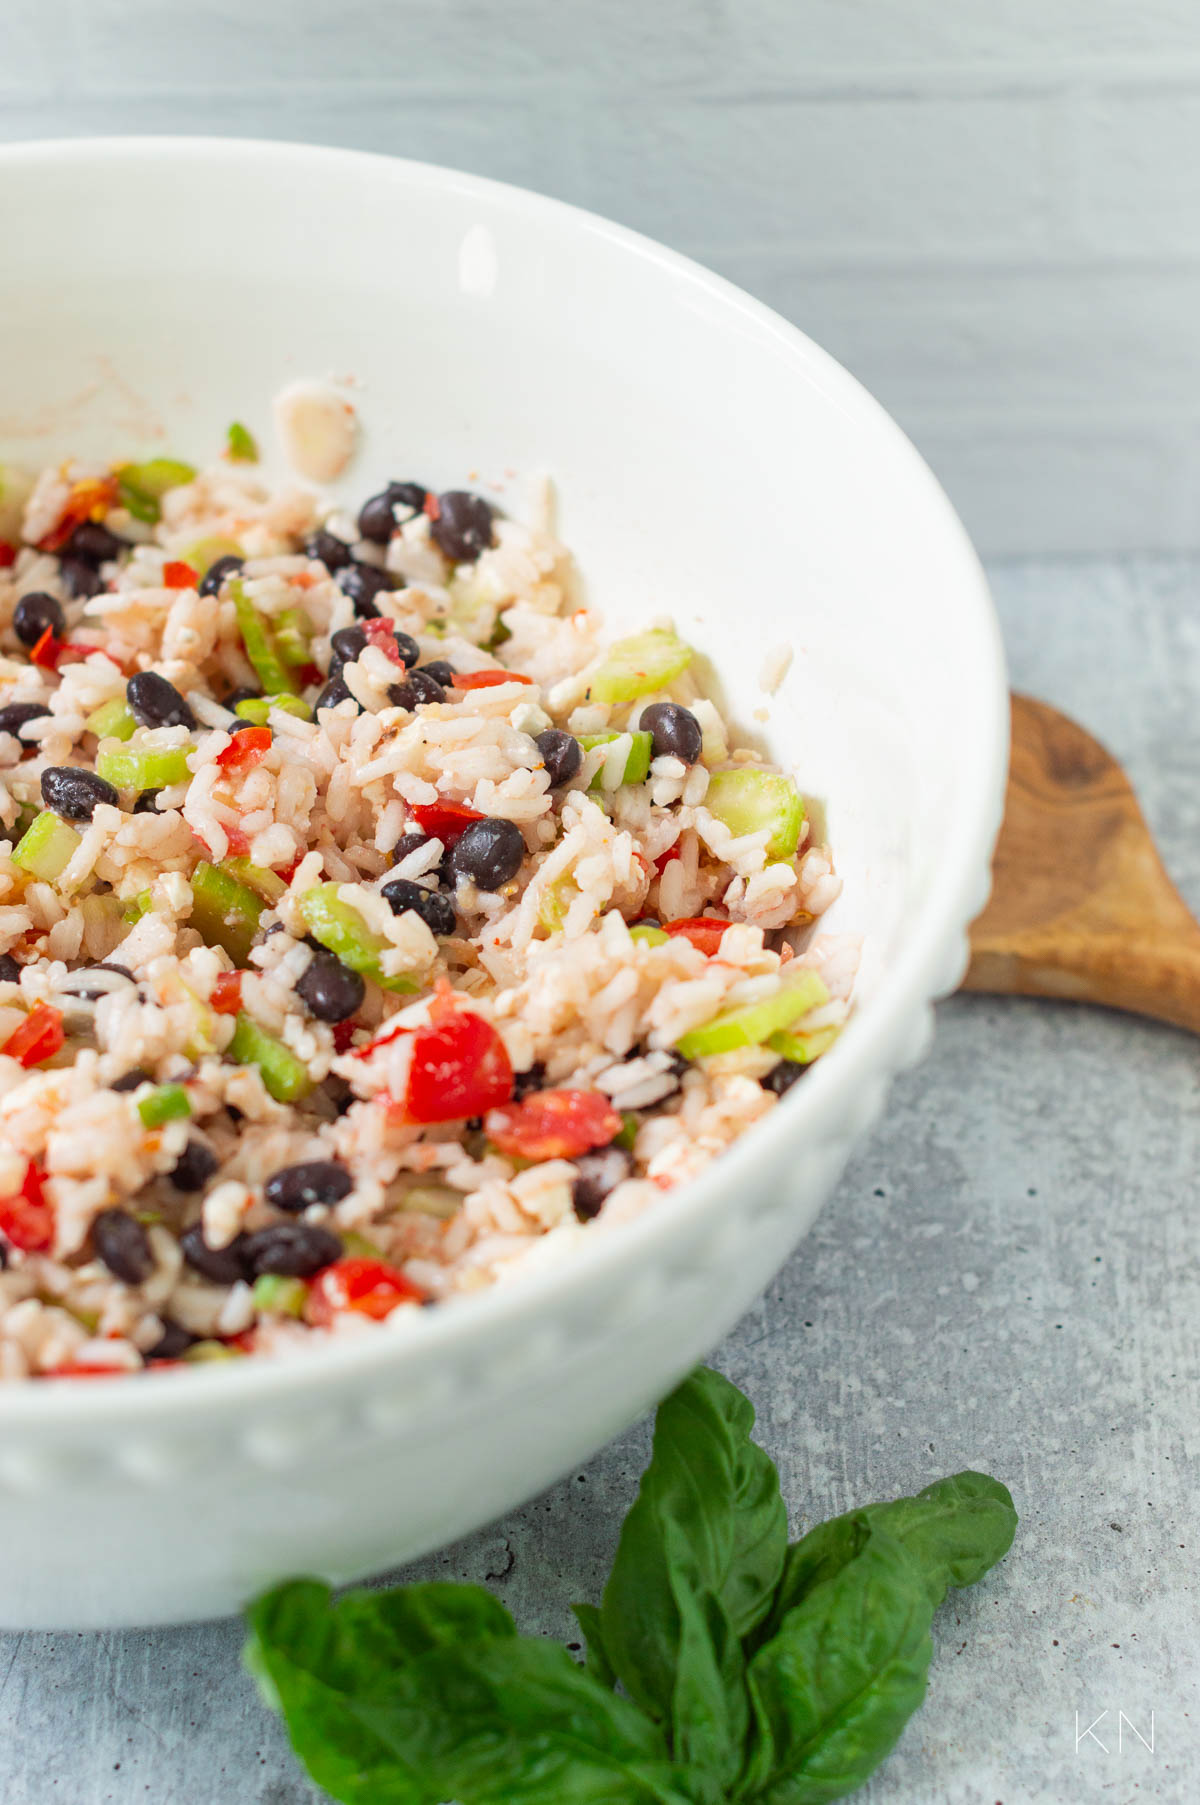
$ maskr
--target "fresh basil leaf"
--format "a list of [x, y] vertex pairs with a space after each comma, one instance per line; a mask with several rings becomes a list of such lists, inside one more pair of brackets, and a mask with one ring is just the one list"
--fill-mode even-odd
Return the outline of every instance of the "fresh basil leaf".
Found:
[[773, 1462], [749, 1439], [755, 1413], [744, 1395], [714, 1370], [699, 1369], [659, 1406], [652, 1458], [624, 1527], [601, 1607], [600, 1624], [606, 1659], [633, 1699], [668, 1729], [674, 1755], [728, 1785], [737, 1774], [748, 1721], [741, 1640], [769, 1611], [786, 1550], [786, 1515]]
[[590, 1603], [575, 1603], [571, 1608], [586, 1639], [586, 1670], [602, 1685], [611, 1690], [617, 1685], [617, 1676], [610, 1662], [604, 1645], [600, 1609]]
[[662, 1733], [635, 1706], [601, 1687], [556, 1644], [518, 1636], [507, 1612], [480, 1588], [438, 1585], [352, 1593], [335, 1605], [326, 1586], [304, 1581], [269, 1593], [251, 1608], [247, 1663], [287, 1722], [294, 1748], [318, 1784], [349, 1805], [539, 1805], [696, 1805], [686, 1777], [671, 1770]]
[[907, 1720], [924, 1698], [931, 1647], [929, 1628], [933, 1605], [921, 1575], [898, 1542], [857, 1512], [844, 1534], [855, 1550], [839, 1568], [810, 1585], [801, 1602], [785, 1614], [776, 1635], [756, 1652], [746, 1672], [754, 1720], [746, 1768], [735, 1796], [764, 1805], [822, 1805], [858, 1788], [895, 1744]]

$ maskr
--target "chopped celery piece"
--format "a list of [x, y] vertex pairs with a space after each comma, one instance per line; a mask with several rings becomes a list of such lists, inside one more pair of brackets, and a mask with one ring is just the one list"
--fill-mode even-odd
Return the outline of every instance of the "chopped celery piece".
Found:
[[[629, 734], [632, 743], [626, 759], [625, 767], [620, 781], [624, 784], [643, 782], [648, 775], [652, 754], [652, 733], [636, 729]], [[579, 742], [585, 752], [612, 742], [622, 736], [615, 731], [594, 734], [579, 735]], [[602, 790], [603, 765], [589, 783], [589, 790]]]
[[312, 719], [312, 709], [301, 697], [288, 693], [278, 695], [246, 698], [234, 705], [234, 712], [239, 718], [249, 721], [255, 725], [266, 725], [271, 710], [278, 709], [306, 720]]
[[240, 557], [243, 549], [238, 542], [224, 535], [209, 535], [195, 542], [182, 553], [182, 559], [202, 577], [211, 565], [221, 558], [228, 556]]
[[426, 1215], [445, 1221], [456, 1214], [463, 1201], [463, 1193], [446, 1186], [431, 1184], [419, 1184], [413, 1186], [402, 1195], [399, 1207], [407, 1211]]
[[187, 759], [192, 749], [189, 745], [173, 747], [146, 747], [124, 750], [112, 750], [98, 754], [96, 765], [98, 775], [121, 790], [142, 790], [163, 788], [187, 781], [190, 776]]
[[668, 943], [670, 936], [658, 925], [649, 922], [635, 923], [629, 930], [632, 939], [644, 942], [652, 947]]
[[255, 891], [224, 867], [202, 861], [197, 865], [191, 880], [193, 903], [189, 924], [199, 931], [206, 944], [222, 947], [239, 967], [246, 965], [264, 904]]
[[512, 638], [512, 632], [505, 624], [502, 619], [498, 619], [489, 639], [485, 642], [483, 650], [495, 651], [503, 644]]
[[830, 1025], [812, 1031], [806, 1034], [787, 1031], [781, 1031], [770, 1036], [766, 1044], [784, 1059], [803, 1065], [809, 1064], [826, 1052], [841, 1032], [840, 1025]]
[[390, 944], [369, 928], [357, 911], [340, 899], [336, 883], [325, 883], [305, 892], [298, 899], [299, 910], [310, 933], [346, 966], [391, 991], [402, 993], [415, 991], [419, 986], [406, 975], [384, 976], [380, 960]]
[[793, 980], [784, 983], [779, 991], [761, 1001], [730, 1009], [684, 1034], [676, 1044], [677, 1051], [686, 1059], [701, 1059], [760, 1044], [791, 1023], [829, 1000], [825, 985], [815, 972], [805, 970]]
[[296, 668], [306, 666], [311, 662], [310, 643], [312, 631], [308, 618], [300, 608], [286, 608], [275, 617], [274, 630], [275, 641], [279, 656], [286, 665]]
[[591, 680], [590, 693], [594, 700], [604, 703], [628, 702], [662, 689], [687, 668], [693, 656], [693, 649], [672, 632], [662, 629], [651, 629], [616, 642], [608, 651], [603, 662]]
[[251, 890], [266, 903], [272, 904], [285, 894], [288, 884], [273, 870], [256, 866], [248, 858], [236, 857], [224, 861], [223, 869]]
[[344, 1252], [355, 1257], [382, 1260], [386, 1259], [384, 1252], [378, 1245], [357, 1231], [351, 1230], [340, 1234], [343, 1245]]
[[266, 1312], [299, 1318], [303, 1316], [308, 1294], [308, 1285], [299, 1278], [268, 1273], [257, 1278], [252, 1288], [252, 1302], [255, 1309], [261, 1313]]
[[203, 1340], [194, 1343], [184, 1351], [180, 1357], [187, 1363], [204, 1363], [217, 1362], [245, 1357], [242, 1350], [216, 1340]]
[[271, 625], [256, 610], [240, 579], [235, 579], [229, 586], [234, 601], [237, 621], [247, 656], [267, 694], [296, 693], [298, 684], [278, 654]]
[[191, 1117], [191, 1104], [186, 1090], [182, 1084], [168, 1084], [156, 1088], [138, 1102], [137, 1106], [143, 1125], [147, 1128], [156, 1128], [170, 1121]]
[[229, 458], [233, 461], [256, 463], [260, 457], [257, 442], [246, 426], [240, 422], [236, 421], [230, 424], [227, 433], [227, 450]]
[[793, 780], [781, 774], [752, 767], [712, 774], [704, 800], [706, 807], [737, 837], [769, 829], [765, 850], [770, 859], [789, 859], [795, 854], [805, 817], [804, 805]]
[[41, 881], [52, 882], [60, 876], [81, 843], [81, 836], [53, 811], [43, 810], [35, 819], [14, 850], [12, 856], [13, 863]]
[[625, 1151], [632, 1152], [637, 1133], [640, 1126], [640, 1119], [636, 1112], [630, 1111], [621, 1111], [623, 1125], [620, 1132], [615, 1138], [614, 1144]]
[[147, 888], [141, 891], [122, 905], [122, 913], [125, 920], [131, 923], [135, 923], [151, 910], [153, 898], [151, 890]]
[[562, 932], [570, 905], [580, 893], [578, 887], [568, 875], [564, 875], [548, 883], [539, 904], [538, 923], [550, 934]]
[[235, 1030], [226, 1055], [236, 1063], [257, 1066], [266, 1090], [277, 1102], [295, 1102], [312, 1088], [306, 1067], [282, 1041], [267, 1032], [245, 1012], [238, 1012]]
[[161, 517], [161, 498], [170, 489], [195, 480], [196, 472], [190, 465], [173, 459], [159, 458], [136, 464], [122, 465], [116, 473], [120, 501], [135, 518], [150, 524], [156, 523]]
[[116, 738], [124, 742], [131, 738], [136, 728], [136, 721], [123, 696], [113, 698], [93, 711], [85, 720], [85, 729], [100, 738]]

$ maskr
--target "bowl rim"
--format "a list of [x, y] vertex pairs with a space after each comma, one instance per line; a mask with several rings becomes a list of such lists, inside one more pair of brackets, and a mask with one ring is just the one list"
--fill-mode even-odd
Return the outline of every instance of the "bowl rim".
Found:
[[959, 760], [960, 818], [926, 895], [912, 933], [828, 1058], [700, 1176], [664, 1194], [656, 1206], [546, 1267], [410, 1316], [402, 1334], [370, 1333], [282, 1359], [254, 1359], [176, 1369], [158, 1385], [145, 1373], [132, 1385], [127, 1374], [75, 1383], [0, 1384], [0, 1426], [51, 1429], [56, 1435], [99, 1425], [166, 1426], [181, 1412], [243, 1411], [299, 1389], [310, 1394], [383, 1373], [394, 1375], [412, 1355], [485, 1342], [494, 1329], [525, 1320], [532, 1327], [543, 1303], [563, 1308], [597, 1278], [667, 1251], [680, 1228], [748, 1176], [748, 1169], [853, 1101], [882, 1066], [890, 1072], [901, 1060], [879, 1055], [942, 989], [947, 950], [982, 903], [979, 889], [999, 824], [1008, 751], [1008, 691], [1004, 650], [985, 575], [964, 528], [934, 474], [894, 420], [861, 384], [798, 327], [712, 270], [630, 228], [530, 189], [436, 164], [371, 152], [286, 140], [160, 134], [38, 139], [0, 145], [0, 169], [85, 164], [94, 168], [126, 159], [216, 166], [333, 164], [405, 187], [451, 192], [597, 240], [701, 292], [825, 391], [917, 477], [942, 523], [944, 544], [957, 563], [962, 608], [973, 612], [979, 655], [968, 667], [977, 690], [976, 731]]

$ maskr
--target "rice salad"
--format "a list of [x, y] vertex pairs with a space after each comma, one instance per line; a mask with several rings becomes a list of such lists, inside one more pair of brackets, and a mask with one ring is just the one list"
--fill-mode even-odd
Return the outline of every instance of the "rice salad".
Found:
[[169, 457], [108, 467], [70, 461], [31, 477], [0, 475], [0, 1377], [100, 1376], [297, 1349], [402, 1327], [414, 1311], [507, 1278], [618, 1226], [697, 1173], [764, 1115], [834, 1039], [848, 1011], [856, 947], [813, 926], [840, 886], [792, 777], [736, 745], [669, 620], [606, 644], [597, 612], [579, 605], [567, 552], [552, 534], [548, 490], [517, 521], [470, 488], [434, 494], [418, 481], [392, 482], [351, 516], [306, 487], [268, 485], [240, 426], [215, 466], [199, 472]]

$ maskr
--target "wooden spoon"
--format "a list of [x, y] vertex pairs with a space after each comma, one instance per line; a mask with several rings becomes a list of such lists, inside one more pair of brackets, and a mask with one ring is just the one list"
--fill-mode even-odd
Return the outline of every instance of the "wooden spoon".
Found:
[[1200, 1033], [1200, 927], [1168, 876], [1125, 773], [1103, 746], [1075, 722], [1043, 702], [1015, 694], [1012, 700], [1012, 752], [1004, 822], [994, 858], [992, 898], [971, 931], [972, 958], [963, 988], [979, 991], [1072, 999], [1142, 1014]]

